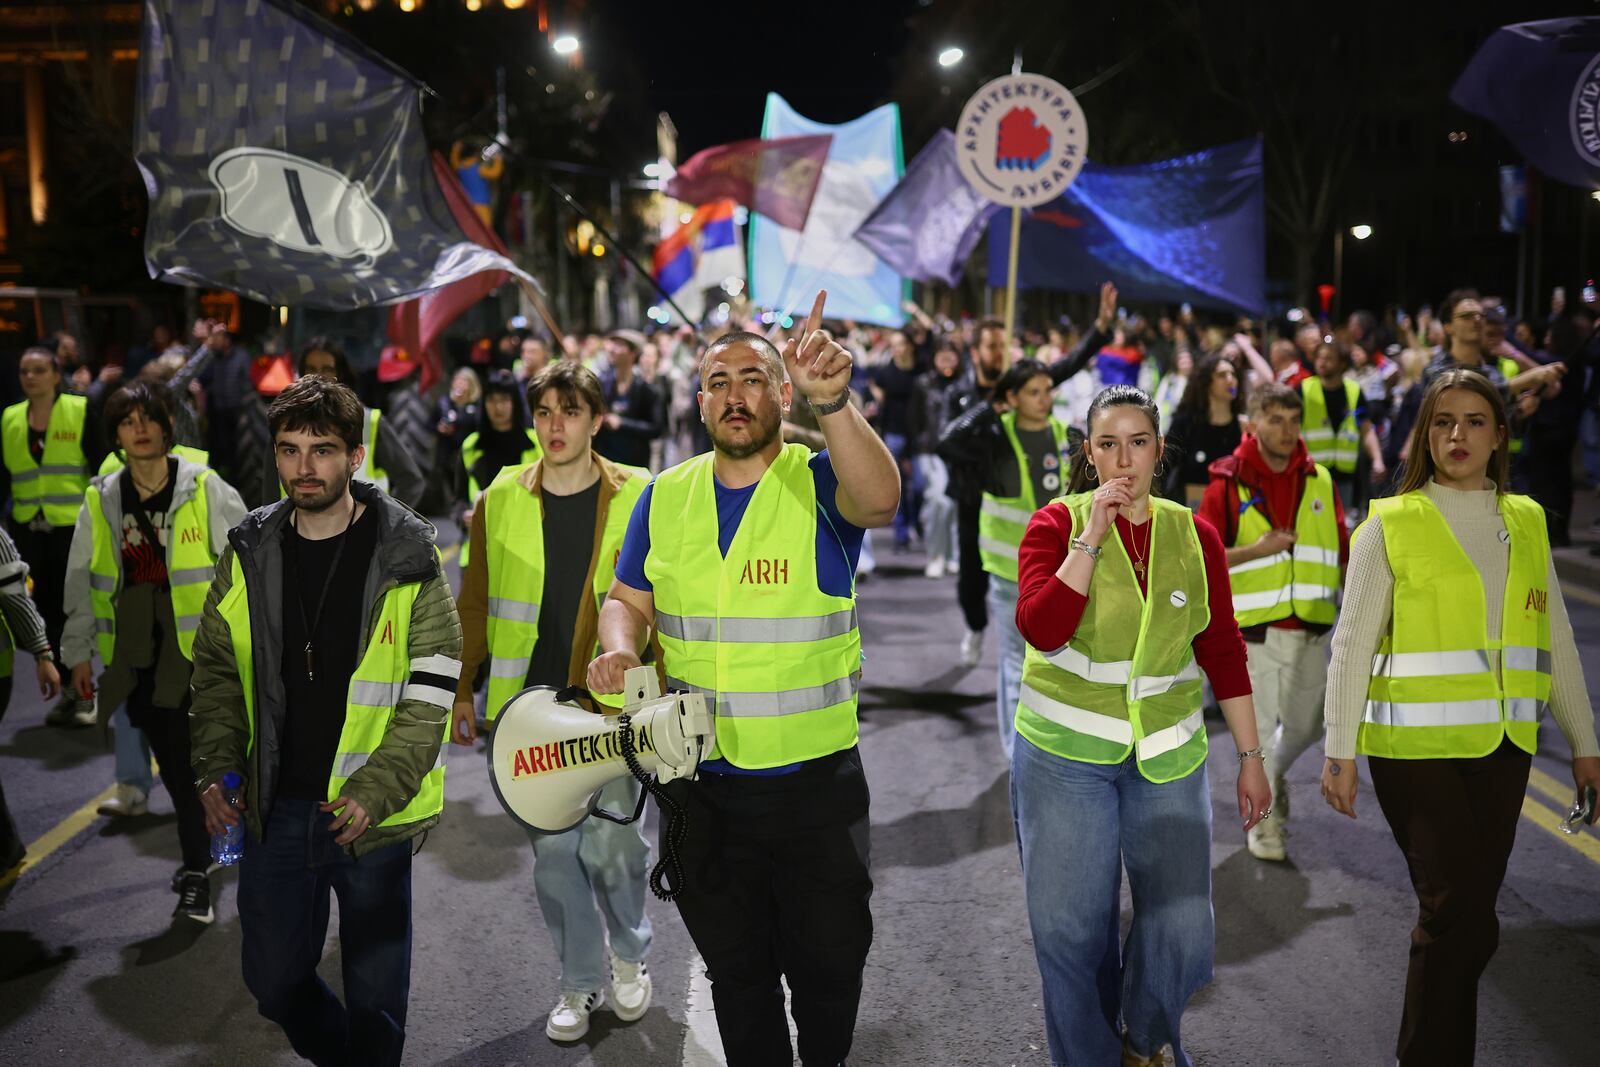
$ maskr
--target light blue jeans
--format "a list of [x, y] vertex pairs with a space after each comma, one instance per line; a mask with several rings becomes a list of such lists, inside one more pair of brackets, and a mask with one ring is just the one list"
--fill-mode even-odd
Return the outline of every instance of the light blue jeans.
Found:
[[[627, 962], [643, 962], [652, 941], [652, 928], [644, 909], [650, 849], [639, 822], [624, 826], [592, 816], [574, 830], [555, 835], [529, 831], [535, 855], [534, 884], [542, 912], [562, 966], [559, 990], [564, 993], [585, 993], [603, 990], [607, 984], [606, 935], [609, 930], [611, 950]], [[632, 813], [638, 801], [640, 784], [629, 776], [610, 782], [601, 793], [600, 806], [620, 814]]]
[[1020, 697], [1020, 688], [1026, 644], [1017, 627], [1015, 619], [1018, 596], [1018, 584], [990, 573], [989, 577], [988, 604], [991, 623], [997, 636], [997, 720], [1002, 746], [1007, 762], [1011, 761], [1013, 751], [1015, 711]]
[[[1132, 1050], [1147, 1057], [1170, 1043], [1179, 1067], [1192, 1065], [1180, 1044], [1180, 1021], [1187, 1002], [1212, 978], [1214, 939], [1210, 862], [1211, 810], [1205, 765], [1179, 780], [1157, 785], [1142, 777], [1132, 757], [1120, 764], [1098, 765], [1056, 757], [1020, 737], [1016, 742], [1011, 777], [1011, 793], [1029, 916], [1041, 978], [1051, 1064], [1118, 1064], [1125, 1025]], [[1127, 866], [1135, 914], [1126, 944], [1119, 943], [1121, 865]]]
[[115, 762], [115, 779], [118, 784], [134, 786], [148, 796], [153, 788], [150, 748], [144, 733], [133, 726], [127, 716], [125, 704], [119, 704], [110, 721], [113, 735]]
[[939, 558], [953, 563], [955, 506], [948, 494], [948, 471], [942, 459], [935, 454], [921, 454], [913, 458], [923, 480], [923, 492], [921, 516], [926, 553], [929, 559]]

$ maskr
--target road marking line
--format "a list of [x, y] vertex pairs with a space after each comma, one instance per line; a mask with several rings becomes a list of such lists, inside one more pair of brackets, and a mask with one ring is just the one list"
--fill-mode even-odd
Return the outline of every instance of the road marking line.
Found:
[[1553, 801], [1564, 810], [1569, 810], [1576, 795], [1575, 788], [1564, 786], [1556, 779], [1535, 767], [1530, 770], [1529, 786]]
[[1594, 606], [1600, 606], [1600, 593], [1568, 582], [1561, 582], [1561, 587], [1566, 598], [1570, 600], [1576, 600]]
[[1568, 835], [1559, 828], [1564, 818], [1530, 797], [1525, 796], [1522, 808], [1522, 815], [1595, 863], [1600, 865], [1600, 840], [1591, 834], [1582, 832], [1575, 835]]
[[29, 868], [37, 865], [55, 851], [93, 823], [98, 817], [96, 808], [115, 793], [117, 785], [113, 784], [87, 802], [26, 847], [24, 858], [17, 864], [0, 875], [0, 891], [15, 883]]
[[[460, 550], [460, 545], [457, 543], [446, 547], [440, 551], [440, 560], [441, 564], [456, 558]], [[1599, 599], [1596, 603], [1600, 603]]]
[[[685, 1037], [680, 1067], [726, 1067], [726, 1054], [716, 1022], [711, 984], [702, 957], [697, 953], [692, 953], [690, 965], [690, 981], [685, 1001]], [[790, 1008], [790, 995], [784, 981], [785, 1011], [792, 1046], [797, 1044], [797, 1031]]]

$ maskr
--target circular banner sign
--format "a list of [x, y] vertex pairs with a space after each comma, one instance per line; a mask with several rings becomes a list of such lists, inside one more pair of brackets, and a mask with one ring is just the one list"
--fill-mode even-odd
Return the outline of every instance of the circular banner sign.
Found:
[[956, 130], [958, 159], [962, 173], [977, 193], [1002, 206], [1033, 207], [1055, 199], [1074, 181], [1087, 157], [1087, 129], [1083, 114], [1071, 92], [1052, 79], [1031, 73], [1001, 77], [984, 85], [965, 105]]

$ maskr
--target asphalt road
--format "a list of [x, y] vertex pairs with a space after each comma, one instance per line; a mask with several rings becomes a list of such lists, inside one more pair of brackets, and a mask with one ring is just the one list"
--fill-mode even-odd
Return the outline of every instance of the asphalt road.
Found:
[[[970, 673], [954, 665], [961, 628], [952, 581], [923, 579], [918, 556], [884, 552], [860, 596], [866, 652], [861, 741], [873, 793], [874, 940], [852, 1064], [1045, 1065], [1043, 1023], [994, 715], [992, 652]], [[269, 1065], [298, 1063], [277, 1029], [259, 1018], [240, 978], [234, 873], [216, 874], [217, 922], [172, 924], [168, 879], [178, 859], [169, 801], [158, 788], [151, 815], [122, 823], [73, 814], [111, 783], [112, 759], [93, 731], [46, 728], [40, 698], [20, 687], [0, 728], [0, 779], [25, 838], [50, 851], [0, 894], [0, 1064], [100, 1063]], [[1221, 738], [1212, 755], [1217, 979], [1193, 1001], [1185, 1021], [1187, 1042], [1198, 1063], [1224, 1065], [1390, 1064], [1414, 904], [1401, 856], [1366, 789], [1358, 822], [1325, 810], [1317, 794], [1314, 752], [1292, 771], [1291, 863], [1268, 866], [1249, 857], [1233, 811], [1231, 744]], [[493, 799], [480, 752], [452, 749], [444, 820], [414, 864], [414, 942], [408, 1064], [720, 1065], [707, 988], [675, 910], [652, 900], [654, 1007], [631, 1027], [602, 1010], [584, 1042], [561, 1048], [544, 1038], [544, 1017], [556, 998], [557, 965], [534, 900], [528, 842]], [[1481, 986], [1479, 1064], [1593, 1065], [1600, 1041], [1600, 841], [1586, 833], [1587, 854], [1547, 827], [1559, 802], [1532, 788], [1500, 904], [1502, 945]], [[1600, 597], [1569, 601], [1586, 654], [1600, 650]], [[1570, 793], [1563, 740], [1547, 722], [1537, 766]], [[323, 971], [338, 989], [336, 919]], [[1590, 690], [1600, 699], [1600, 658], [1591, 655]]]

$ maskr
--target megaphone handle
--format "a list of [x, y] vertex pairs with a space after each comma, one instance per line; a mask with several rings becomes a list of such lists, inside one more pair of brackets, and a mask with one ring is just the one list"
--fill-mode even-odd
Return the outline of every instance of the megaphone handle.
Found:
[[597, 817], [622, 825], [629, 825], [639, 821], [643, 813], [646, 801], [650, 794], [648, 788], [643, 788], [641, 792], [634, 811], [631, 816], [623, 816], [597, 806], [591, 809], [590, 814]]

